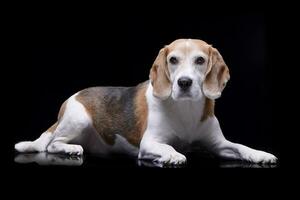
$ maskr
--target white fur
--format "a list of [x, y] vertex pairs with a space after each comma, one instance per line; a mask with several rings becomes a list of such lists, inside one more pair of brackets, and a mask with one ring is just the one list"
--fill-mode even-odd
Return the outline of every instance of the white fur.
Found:
[[20, 152], [42, 152], [46, 151], [46, 147], [49, 143], [53, 137], [52, 138], [52, 133], [48, 132], [45, 132], [36, 140], [32, 142], [30, 141], [20, 142], [15, 145], [15, 149]]
[[32, 142], [31, 141], [25, 142], [21, 142], [15, 145], [15, 149], [20, 152], [42, 152], [46, 151], [50, 153], [63, 153], [73, 155], [82, 155], [84, 150], [84, 149], [91, 153], [103, 155], [108, 155], [111, 153], [125, 153], [130, 155], [137, 156], [138, 154], [138, 148], [132, 145], [123, 137], [119, 134], [116, 134], [116, 137], [114, 145], [108, 145], [101, 137], [97, 131], [93, 128], [92, 120], [83, 105], [76, 100], [77, 93], [68, 99], [65, 110], [64, 114], [56, 129], [54, 133], [48, 132], [43, 133], [38, 139]]
[[83, 155], [83, 149], [80, 145], [70, 144], [66, 144], [74, 139], [80, 136], [84, 131], [84, 129], [88, 128], [92, 123], [90, 116], [86, 112], [84, 106], [75, 99], [76, 94], [70, 97], [66, 105], [65, 111], [63, 116], [61, 120], [53, 134], [54, 138], [48, 146], [47, 151], [51, 153], [63, 153], [79, 155]]
[[62, 153], [79, 155], [83, 155], [83, 148], [79, 145], [72, 144], [68, 144], [68, 143], [82, 134], [84, 129], [90, 126], [92, 122], [88, 114], [87, 114], [83, 105], [76, 101], [75, 97], [77, 93], [68, 99], [65, 110], [64, 114], [62, 118], [57, 127], [53, 133], [49, 132], [46, 132], [43, 134], [36, 140], [32, 142], [21, 142], [15, 145], [15, 149], [20, 152], [42, 152], [46, 151], [50, 153]]
[[213, 154], [221, 158], [247, 161], [255, 163], [275, 163], [278, 159], [273, 155], [265, 152], [252, 149], [243, 145], [233, 143], [225, 139], [222, 132], [218, 121], [215, 116], [210, 117], [203, 122], [200, 120], [203, 114], [204, 102], [204, 97], [196, 101], [189, 100], [181, 101], [177, 101], [170, 97], [168, 100], [161, 100], [153, 96], [153, 88], [150, 83], [146, 93], [146, 97], [149, 109], [148, 120], [148, 125], [140, 146], [139, 159], [146, 160], [152, 160], [164, 164], [181, 164], [186, 162], [186, 158], [180, 153], [175, 150], [172, 146], [177, 146], [173, 143], [173, 140], [178, 138], [183, 144], [190, 144], [193, 142], [200, 142]]

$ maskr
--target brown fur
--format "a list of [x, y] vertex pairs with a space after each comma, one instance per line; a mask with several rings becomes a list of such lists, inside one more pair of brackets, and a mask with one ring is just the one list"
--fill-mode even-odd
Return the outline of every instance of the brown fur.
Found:
[[215, 95], [223, 91], [227, 82], [230, 78], [229, 70], [218, 50], [210, 46], [209, 51], [210, 51], [209, 55], [210, 55], [208, 67], [203, 85], [204, 91], [206, 91], [206, 90], [210, 92], [210, 95]]
[[58, 125], [58, 122], [57, 122], [51, 126], [47, 131], [47, 132], [54, 133], [54, 132], [56, 129]]
[[136, 125], [136, 129], [135, 129], [133, 134], [129, 134], [128, 137], [126, 137], [128, 141], [129, 142], [134, 145], [137, 146], [139, 145], [143, 135], [145, 131], [147, 126], [148, 108], [145, 93], [146, 95], [146, 92], [148, 84], [143, 83], [138, 86], [138, 91], [134, 100], [135, 107]]
[[154, 96], [159, 97], [157, 98], [165, 99], [169, 97], [171, 93], [171, 87], [169, 71], [167, 67], [167, 63], [166, 59], [168, 52], [168, 48], [166, 47], [162, 49], [161, 49], [150, 71], [150, 79], [153, 86], [153, 92]]
[[[179, 50], [185, 54], [189, 54], [192, 49], [185, 46], [185, 43], [186, 39], [180, 39], [178, 40], [177, 40], [168, 45], [167, 48], [169, 51], [167, 52], [171, 52], [175, 50]], [[199, 40], [194, 40], [192, 39], [191, 41], [196, 44], [198, 48], [208, 55], [209, 55], [209, 50], [210, 44], [209, 46], [206, 42]]]
[[58, 121], [60, 122], [65, 112], [66, 106], [68, 101], [66, 100], [62, 105], [59, 112], [58, 117]]
[[138, 146], [146, 128], [147, 120], [147, 106], [145, 94], [149, 82], [145, 82], [138, 85], [138, 86], [130, 88], [112, 88], [104, 87], [90, 88], [82, 91], [76, 96], [76, 100], [83, 104], [88, 113], [92, 119], [94, 127], [108, 145], [112, 145], [115, 143], [116, 133], [120, 134], [130, 143], [136, 146]]
[[208, 98], [205, 99], [205, 104], [202, 117], [201, 120], [201, 121], [205, 121], [208, 118], [213, 116], [214, 114], [214, 106], [215, 104], [214, 100], [212, 100]]
[[[96, 92], [94, 90], [94, 94], [89, 92], [86, 90], [81, 91], [76, 97], [76, 100], [83, 104], [88, 114], [89, 114], [93, 121], [93, 125], [94, 127], [101, 136], [104, 141], [109, 145], [113, 145], [115, 141], [115, 135], [109, 134], [109, 133], [105, 131], [114, 125], [111, 118], [107, 117], [105, 117], [105, 112], [106, 114], [108, 108], [105, 108], [105, 103], [104, 105], [103, 101], [99, 101], [103, 96], [103, 88], [99, 87]], [[114, 117], [117, 119], [119, 117], [115, 115]], [[101, 113], [102, 112], [101, 116], [97, 113]], [[114, 113], [113, 111], [112, 114]]]
[[59, 112], [58, 117], [58, 121], [50, 127], [47, 131], [47, 132], [54, 133], [54, 132], [56, 129], [64, 114], [66, 107], [67, 101], [65, 101], [62, 105]]

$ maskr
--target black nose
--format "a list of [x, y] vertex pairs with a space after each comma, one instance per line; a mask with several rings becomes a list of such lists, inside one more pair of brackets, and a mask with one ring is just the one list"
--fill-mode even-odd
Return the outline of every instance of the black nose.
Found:
[[191, 86], [193, 81], [191, 81], [193, 80], [187, 77], [183, 77], [179, 79], [178, 80], [178, 85], [179, 85], [181, 89], [185, 90], [189, 88]]

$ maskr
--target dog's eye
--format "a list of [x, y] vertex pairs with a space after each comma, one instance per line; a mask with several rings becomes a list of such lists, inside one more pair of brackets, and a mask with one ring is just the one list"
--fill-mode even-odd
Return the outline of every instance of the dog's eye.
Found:
[[178, 59], [176, 57], [172, 56], [169, 60], [170, 63], [174, 65], [178, 64]]
[[200, 65], [202, 65], [205, 61], [205, 59], [204, 58], [200, 56], [201, 57], [197, 57], [195, 60], [195, 64]]

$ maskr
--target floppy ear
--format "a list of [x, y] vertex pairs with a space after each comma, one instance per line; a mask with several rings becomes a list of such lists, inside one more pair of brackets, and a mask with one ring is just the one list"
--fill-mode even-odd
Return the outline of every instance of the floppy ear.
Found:
[[229, 70], [218, 50], [212, 47], [209, 47], [209, 57], [208, 66], [203, 84], [202, 89], [203, 92], [206, 97], [213, 100], [218, 98], [220, 97], [222, 92], [225, 87], [227, 82], [230, 78]]
[[153, 87], [153, 95], [163, 100], [167, 99], [171, 94], [171, 87], [169, 71], [167, 65], [167, 58], [166, 60], [168, 50], [166, 46], [165, 48], [161, 49], [151, 69], [150, 73], [150, 77], [151, 83]]

